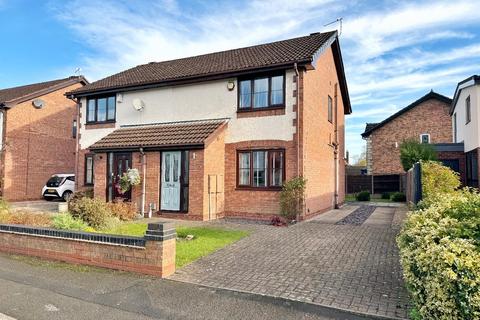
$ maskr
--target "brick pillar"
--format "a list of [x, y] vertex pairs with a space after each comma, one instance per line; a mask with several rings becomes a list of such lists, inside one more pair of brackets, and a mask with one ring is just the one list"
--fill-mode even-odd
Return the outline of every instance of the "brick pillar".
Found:
[[144, 237], [146, 241], [147, 258], [150, 258], [156, 261], [155, 265], [156, 273], [163, 277], [167, 277], [175, 272], [176, 252], [176, 232], [173, 222], [160, 222], [158, 223], [149, 223], [146, 233]]

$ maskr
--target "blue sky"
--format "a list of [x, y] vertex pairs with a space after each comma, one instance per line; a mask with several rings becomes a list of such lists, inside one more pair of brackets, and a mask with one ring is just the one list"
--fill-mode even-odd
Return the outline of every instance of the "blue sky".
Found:
[[341, 44], [354, 113], [347, 118], [347, 147], [354, 159], [364, 149], [364, 143], [360, 136], [366, 122], [378, 122], [433, 89], [448, 96], [452, 96], [457, 82], [471, 75], [480, 73], [480, 1], [359, 1], [303, 0], [299, 6], [296, 1], [285, 0], [267, 1], [188, 1], [165, 0], [153, 1], [70, 1], [0, 0], [0, 38], [3, 44], [0, 53], [0, 88], [47, 80], [72, 75], [76, 67], [80, 67], [87, 78], [93, 81], [136, 65], [283, 39], [331, 29], [337, 26], [323, 26], [339, 17], [343, 18]]

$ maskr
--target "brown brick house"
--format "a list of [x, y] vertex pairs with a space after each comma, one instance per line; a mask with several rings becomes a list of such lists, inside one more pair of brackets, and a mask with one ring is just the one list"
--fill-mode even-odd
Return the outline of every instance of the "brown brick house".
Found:
[[75, 102], [67, 98], [63, 93], [83, 87], [88, 82], [82, 77], [70, 77], [62, 79], [5, 89], [0, 90], [0, 154], [1, 162], [0, 173], [1, 185], [0, 189], [2, 197], [10, 201], [16, 201], [42, 198], [41, 190], [45, 183], [52, 174], [59, 173], [73, 173], [75, 168], [75, 155], [76, 141], [73, 130], [76, 125], [77, 111]]
[[399, 146], [404, 140], [411, 139], [416, 139], [422, 143], [441, 144], [452, 142], [452, 128], [449, 111], [452, 100], [447, 97], [432, 91], [401, 110], [379, 123], [367, 123], [365, 131], [361, 136], [367, 141], [367, 168], [368, 174], [377, 175], [394, 175], [405, 174], [400, 162], [400, 153]]
[[[95, 196], [110, 201], [119, 197], [136, 203], [140, 211], [157, 213], [163, 216], [199, 220], [209, 220], [225, 216], [266, 219], [279, 212], [279, 195], [284, 182], [296, 176], [303, 176], [308, 179], [304, 217], [328, 210], [344, 201], [344, 115], [351, 113], [351, 109], [337, 32], [327, 32], [255, 46], [169, 61], [144, 64], [100, 80], [67, 94], [80, 103], [80, 129], [77, 174], [78, 188], [93, 188]], [[118, 179], [129, 168], [137, 168], [143, 178], [141, 185], [123, 194], [118, 189]]]

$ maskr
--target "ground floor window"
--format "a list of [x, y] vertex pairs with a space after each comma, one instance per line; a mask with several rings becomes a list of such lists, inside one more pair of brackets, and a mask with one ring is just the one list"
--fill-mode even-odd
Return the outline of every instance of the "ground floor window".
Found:
[[85, 175], [84, 184], [87, 185], [93, 185], [94, 181], [94, 156], [93, 154], [89, 154], [85, 156]]
[[240, 187], [267, 188], [279, 188], [282, 186], [284, 179], [284, 150], [271, 149], [273, 150], [244, 150], [238, 151], [237, 164], [237, 185]]
[[478, 159], [477, 150], [475, 149], [465, 154], [467, 155], [466, 156], [466, 170], [467, 186], [472, 187], [478, 187]]

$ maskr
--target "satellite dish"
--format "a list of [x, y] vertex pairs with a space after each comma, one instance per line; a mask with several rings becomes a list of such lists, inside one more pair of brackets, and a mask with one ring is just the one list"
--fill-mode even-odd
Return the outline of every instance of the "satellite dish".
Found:
[[41, 99], [36, 99], [32, 101], [32, 105], [37, 109], [39, 109], [43, 108], [45, 104], [43, 100]]
[[141, 111], [145, 108], [145, 104], [141, 99], [137, 98], [132, 101], [133, 108], [137, 111]]

